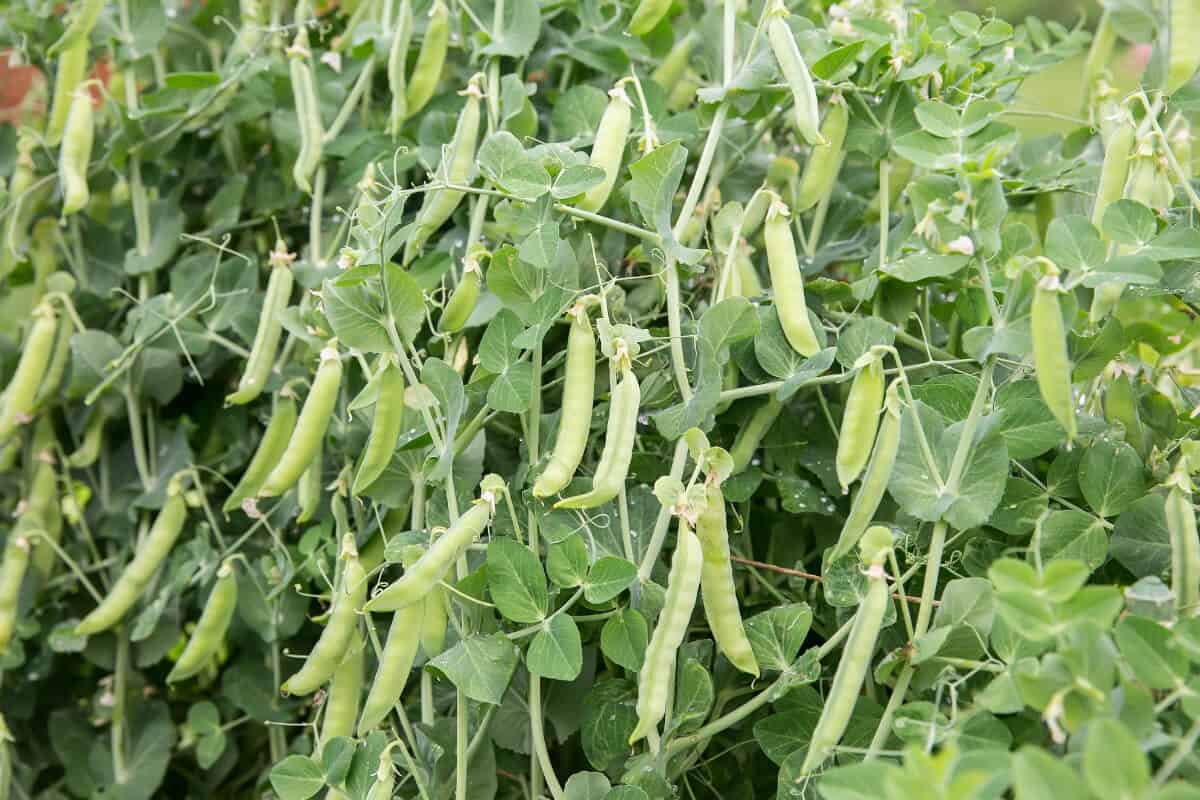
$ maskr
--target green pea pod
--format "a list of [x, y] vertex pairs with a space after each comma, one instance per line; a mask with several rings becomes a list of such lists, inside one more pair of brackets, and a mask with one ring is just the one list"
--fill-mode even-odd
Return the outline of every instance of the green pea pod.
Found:
[[764, 238], [775, 306], [780, 324], [786, 339], [794, 350], [802, 356], [811, 357], [821, 350], [808, 312], [804, 290], [803, 274], [799, 263], [789, 222], [789, 212], [786, 206], [776, 195], [767, 214], [764, 230]]
[[69, 316], [64, 314], [59, 317], [57, 330], [50, 360], [36, 393], [34, 404], [35, 409], [42, 409], [46, 404], [56, 402], [60, 397], [59, 391], [70, 359], [70, 342], [75, 329]]
[[[359, 557], [360, 564], [365, 574], [371, 575], [385, 560], [386, 543], [382, 530], [376, 530], [360, 550]], [[384, 530], [386, 530], [386, 516]], [[399, 530], [404, 530], [403, 526]]]
[[1165, 504], [1165, 513], [1171, 548], [1171, 586], [1175, 596], [1176, 608], [1180, 616], [1192, 616], [1200, 614], [1200, 539], [1197, 532], [1196, 514], [1192, 494], [1192, 486], [1188, 471], [1186, 459], [1181, 459], [1170, 481]]
[[[913, 172], [913, 163], [901, 158], [893, 158], [887, 162], [887, 189], [886, 198], [888, 202], [889, 215], [894, 212], [905, 188], [910, 183]], [[883, 210], [883, 201], [885, 196], [880, 190], [872, 197], [867, 209], [867, 219], [878, 220]]]
[[62, 214], [65, 218], [85, 208], [90, 198], [87, 175], [94, 139], [94, 117], [91, 94], [86, 87], [81, 87], [74, 93], [64, 129], [59, 158], [59, 178], [63, 196]]
[[1170, 95], [1189, 82], [1200, 67], [1200, 49], [1196, 40], [1200, 33], [1200, 0], [1169, 0], [1169, 23], [1166, 29], [1169, 35], [1165, 92]]
[[493, 510], [491, 497], [487, 496], [475, 502], [421, 557], [401, 578], [369, 601], [363, 609], [369, 612], [395, 611], [418, 603], [436, 586], [458, 558], [481, 534], [489, 521]]
[[1116, 29], [1112, 22], [1111, 13], [1106, 9], [1102, 13], [1094, 33], [1092, 41], [1084, 63], [1082, 84], [1085, 100], [1095, 94], [1097, 83], [1107, 68], [1110, 61], [1117, 42], [1117, 34]]
[[672, 0], [640, 0], [627, 28], [629, 33], [636, 36], [644, 36], [654, 29], [666, 15], [672, 5]]
[[1168, 145], [1174, 158], [1183, 171], [1185, 176], [1190, 180], [1194, 175], [1193, 146], [1193, 137], [1188, 119], [1178, 113], [1173, 120], [1167, 132]]
[[318, 455], [328, 426], [333, 416], [342, 378], [342, 366], [335, 347], [326, 347], [321, 354], [321, 362], [286, 448], [282, 455], [258, 491], [259, 497], [269, 497], [281, 495], [296, 485], [307, 468]]
[[276, 357], [282, 332], [281, 314], [286, 308], [292, 291], [293, 279], [289, 258], [278, 256], [286, 250], [279, 242], [272, 256], [273, 263], [247, 364], [236, 391], [226, 396], [225, 403], [238, 405], [249, 403], [260, 395], [267, 383]]
[[573, 509], [593, 508], [615, 498], [625, 483], [633, 453], [641, 395], [639, 382], [630, 368], [622, 371], [621, 380], [612, 391], [604, 447], [593, 477], [593, 486], [589, 492], [559, 500], [554, 507]]
[[741, 237], [748, 239], [753, 237], [761, 226], [772, 204], [774, 194], [764, 186], [755, 192], [746, 206], [742, 221]]
[[776, 0], [775, 6], [769, 12], [766, 26], [768, 39], [777, 62], [793, 97], [793, 108], [795, 123], [800, 134], [811, 145], [823, 144], [824, 139], [819, 129], [820, 122], [818, 103], [813, 81], [790, 28], [785, 20], [788, 13], [781, 0]]
[[301, 668], [282, 685], [282, 690], [293, 695], [308, 695], [320, 688], [334, 673], [342, 661], [356, 632], [358, 611], [363, 605], [367, 590], [367, 580], [359, 562], [352, 535], [347, 534], [343, 541], [341, 560], [343, 564], [340, 580], [335, 588], [332, 605], [325, 627]]
[[874, 517], [891, 477], [898, 452], [901, 430], [901, 407], [898, 394], [899, 379], [895, 379], [887, 391], [883, 420], [880, 424], [873, 451], [859, 490], [852, 501], [850, 510], [837, 541], [827, 556], [827, 561], [832, 562], [850, 553], [866, 531]]
[[[44, 415], [38, 422], [34, 434], [31, 451], [33, 463], [28, 495], [26, 499], [27, 513], [34, 514], [41, 522], [43, 532], [49, 542], [58, 543], [61, 537], [63, 526], [58, 487], [58, 476], [55, 466], [55, 453], [56, 437], [50, 418]], [[48, 545], [35, 548], [33, 556], [33, 564], [43, 583], [51, 576], [59, 559], [53, 547]]]
[[364, 677], [364, 645], [355, 627], [348, 649], [333, 675], [324, 706], [324, 717], [319, 741], [322, 746], [335, 738], [353, 736], [358, 715]]
[[594, 402], [595, 360], [596, 345], [591, 324], [584, 309], [579, 306], [572, 311], [572, 321], [568, 337], [562, 405], [558, 430], [551, 458], [534, 485], [533, 494], [537, 497], [546, 497], [560, 492], [573, 478], [586, 449]]
[[158, 569], [167, 557], [184, 526], [187, 516], [187, 506], [181, 491], [169, 495], [165, 504], [159, 512], [145, 540], [136, 547], [134, 556], [102, 602], [77, 625], [76, 632], [80, 635], [90, 635], [104, 631], [118, 624], [146, 590]]
[[832, 97], [820, 131], [825, 141], [815, 146], [805, 166], [796, 197], [794, 211], [799, 214], [815, 206], [833, 191], [844, 156], [843, 148], [849, 121], [848, 106], [839, 93]]
[[244, 58], [250, 55], [255, 51], [262, 39], [264, 30], [269, 21], [266, 12], [266, 4], [257, 0], [239, 0], [240, 25], [234, 42], [229, 51], [226, 64], [232, 63], [235, 59]]
[[671, 49], [651, 75], [651, 77], [659, 86], [668, 91], [672, 90], [684, 76], [687, 69], [691, 53], [699, 37], [694, 31], [690, 31], [672, 45]]
[[763, 439], [781, 413], [783, 406], [773, 392], [763, 404], [758, 407], [748, 420], [740, 429], [732, 447], [729, 452], [733, 463], [732, 474], [737, 475], [749, 466]]
[[4, 222], [4, 237], [0, 245], [0, 278], [5, 277], [16, 265], [28, 242], [28, 229], [31, 213], [35, 205], [32, 198], [35, 179], [33, 152], [37, 144], [32, 136], [22, 133], [17, 137], [17, 150], [13, 174], [9, 183], [10, 210]]
[[449, 41], [449, 11], [443, 0], [435, 0], [429, 14], [429, 22], [415, 62], [413, 73], [406, 86], [406, 116], [411, 118], [424, 108], [433, 96], [442, 77]]
[[409, 114], [407, 94], [406, 60], [412, 32], [413, 20], [411, 0], [401, 0], [388, 52], [387, 76], [391, 99], [387, 130], [389, 135], [396, 137]]
[[395, 786], [394, 764], [391, 755], [391, 744], [381, 753], [374, 781], [366, 796], [366, 800], [392, 800]]
[[297, 484], [297, 498], [299, 510], [296, 520], [298, 524], [303, 524], [311, 520], [319, 509], [323, 487], [323, 439], [318, 445], [317, 450], [309, 464], [302, 474]]
[[1111, 140], [1105, 148], [1104, 158], [1091, 218], [1092, 224], [1100, 229], [1102, 225], [1103, 215], [1108, 206], [1122, 198], [1128, 176], [1130, 160], [1133, 150], [1136, 130], [1126, 114], [1124, 120], [1117, 126]]
[[399, 701], [406, 684], [416, 656], [419, 643], [420, 627], [424, 609], [424, 603], [415, 603], [394, 612], [384, 648], [379, 658], [379, 663], [358, 723], [358, 733], [361, 738], [379, 726]]
[[1031, 326], [1034, 364], [1038, 386], [1042, 397], [1054, 417], [1065, 430], [1069, 439], [1073, 440], [1077, 434], [1077, 424], [1071, 385], [1071, 366], [1067, 346], [1067, 339], [1058, 296], [1060, 292], [1057, 267], [1042, 259], [1048, 266], [1047, 274], [1035, 287], [1031, 312]]
[[868, 531], [860, 545], [867, 570], [867, 592], [857, 611], [843, 649], [843, 653], [811, 740], [797, 780], [803, 780], [826, 761], [845, 733], [871, 663], [872, 656], [889, 600], [889, 588], [882, 565], [890, 550], [891, 534], [885, 527], [875, 527]]
[[758, 678], [760, 670], [752, 648], [745, 632], [734, 583], [728, 538], [725, 503], [722, 490], [716, 485], [709, 485], [706, 491], [706, 505], [697, 522], [696, 530], [703, 556], [700, 584], [701, 594], [707, 620], [717, 646], [735, 667]]
[[[471, 79], [465, 92], [467, 100], [458, 118], [454, 136], [444, 155], [438, 170], [440, 177], [448, 183], [459, 185], [468, 183], [475, 160], [476, 147], [481, 119], [481, 104], [482, 92], [478, 86], [483, 76], [477, 75]], [[454, 213], [464, 196], [464, 191], [448, 189], [438, 189], [427, 193], [415, 220], [415, 229], [405, 247], [403, 263], [408, 264], [421, 250], [431, 235], [439, 229]]]
[[297, 411], [295, 402], [285, 388], [285, 393], [278, 397], [270, 419], [257, 448], [238, 483], [223, 506], [223, 511], [227, 513], [242, 506], [243, 502], [256, 496], [267, 477], [284, 455], [296, 424]]
[[44, 301], [33, 310], [33, 323], [29, 330], [18, 364], [3, 395], [0, 411], [0, 443], [7, 441], [15, 431], [17, 427], [30, 419], [36, 407], [37, 391], [44, 373], [50, 362], [57, 330], [56, 314], [51, 303]]
[[200, 617], [184, 649], [167, 677], [167, 683], [179, 682], [196, 674], [210, 662], [221, 646], [232, 620], [236, 608], [238, 593], [237, 579], [232, 561], [226, 560], [218, 570], [216, 581], [208, 597]]
[[307, 29], [301, 28], [288, 52], [291, 83], [300, 137], [300, 149], [293, 167], [293, 179], [299, 188], [308, 195], [312, 193], [311, 181], [319, 166], [322, 158], [324, 132], [315, 80], [309, 60], [310, 56]]
[[637, 704], [637, 725], [627, 741], [632, 744], [650, 734], [664, 717], [669, 694], [676, 668], [676, 654], [686, 638], [688, 624], [693, 613], [704, 565], [704, 555], [700, 544], [686, 519], [679, 517], [676, 549], [673, 555], [663, 607], [645, 653], [645, 659], [639, 674]]
[[85, 78], [87, 69], [88, 41], [85, 37], [76, 40], [66, 47], [57, 62], [53, 97], [45, 132], [46, 142], [51, 147], [56, 146], [62, 141], [69, 114], [74, 103], [73, 98]]
[[871, 453], [884, 400], [885, 380], [882, 358], [873, 354], [867, 363], [860, 367], [853, 380], [843, 415], [836, 456], [836, 469], [844, 494], [863, 470]]
[[443, 333], [454, 333], [459, 331], [467, 322], [477, 303], [481, 286], [481, 277], [479, 268], [475, 260], [468, 257], [461, 282], [451, 294], [444, 308], [438, 323], [438, 330]]
[[609, 93], [609, 101], [598, 126], [589, 161], [590, 165], [604, 171], [604, 177], [601, 183], [588, 190], [576, 204], [577, 208], [594, 213], [600, 211], [607, 201], [620, 174], [622, 161], [632, 121], [632, 104], [624, 90], [622, 82], [618, 82]]
[[35, 543], [36, 535], [40, 534], [39, 519], [34, 515], [26, 514], [21, 517], [8, 533], [3, 554], [3, 561], [0, 565], [0, 655], [5, 654], [15, 630], [19, 606], [21, 587], [28, 569], [32, 549]]
[[446, 593], [444, 587], [436, 586], [422, 602], [423, 613], [420, 631], [420, 641], [422, 649], [427, 658], [431, 658], [441, 653], [444, 648], [448, 621], [448, 611]]
[[106, 0], [82, 0], [75, 5], [75, 10], [71, 20], [61, 36], [47, 50], [47, 58], [52, 58], [64, 50], [78, 46], [80, 42], [86, 43], [105, 5]]
[[357, 496], [367, 489], [384, 472], [391, 460], [404, 422], [404, 398], [405, 386], [402, 370], [389, 360], [384, 363], [370, 432], [361, 462], [355, 475], [352, 486], [352, 494]]
[[1112, 375], [1105, 385], [1103, 403], [1104, 415], [1110, 422], [1119, 423], [1124, 429], [1125, 441], [1129, 444], [1142, 456], [1148, 455], [1151, 444], [1139, 411], [1137, 394], [1132, 380], [1122, 374]]

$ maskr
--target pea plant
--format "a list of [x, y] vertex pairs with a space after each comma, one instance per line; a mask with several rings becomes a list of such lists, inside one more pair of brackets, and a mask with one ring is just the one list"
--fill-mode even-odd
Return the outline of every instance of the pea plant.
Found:
[[[1108, 0], [1089, 23], [1011, 21], [922, 0], [577, 0], [193, 0], [11, 0], [0, 19], [1, 58], [36, 75], [15, 124], [0, 129], [0, 798], [155, 798], [649, 800], [717, 798], [1149, 800], [1200, 798], [1200, 550], [1192, 485], [1200, 466], [1200, 198], [1193, 180], [1192, 119], [1200, 113], [1200, 5], [1194, 0]], [[1049, 108], [1029, 99], [1048, 74], [1072, 81]], [[1152, 53], [1138, 78], [1129, 51]]]

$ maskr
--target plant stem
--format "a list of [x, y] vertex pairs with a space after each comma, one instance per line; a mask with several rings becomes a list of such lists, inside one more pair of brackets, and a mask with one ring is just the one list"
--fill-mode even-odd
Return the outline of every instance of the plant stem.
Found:
[[373, 77], [376, 61], [376, 56], [372, 54], [368, 59], [342, 105], [335, 119], [322, 137], [322, 144], [329, 144], [335, 140], [350, 119], [358, 102], [370, 85]]

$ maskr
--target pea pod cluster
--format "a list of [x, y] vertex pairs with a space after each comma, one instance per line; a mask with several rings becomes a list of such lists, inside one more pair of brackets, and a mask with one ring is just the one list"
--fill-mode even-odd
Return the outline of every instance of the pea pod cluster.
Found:
[[562, 499], [555, 503], [555, 508], [580, 509], [593, 508], [613, 499], [624, 486], [632, 458], [641, 396], [640, 384], [632, 369], [623, 369], [618, 383], [613, 389], [603, 449], [592, 480], [591, 491]]

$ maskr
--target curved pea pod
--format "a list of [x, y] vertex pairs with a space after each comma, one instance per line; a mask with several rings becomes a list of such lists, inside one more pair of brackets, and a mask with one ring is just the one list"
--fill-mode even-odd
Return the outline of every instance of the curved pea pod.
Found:
[[673, 0], [641, 0], [634, 12], [627, 28], [628, 32], [636, 36], [643, 36], [653, 30], [666, 15], [670, 8]]
[[62, 139], [75, 94], [85, 77], [87, 69], [88, 41], [85, 37], [76, 40], [64, 49], [57, 63], [53, 96], [45, 133], [47, 145], [57, 146]]
[[685, 640], [688, 626], [695, 605], [703, 571], [704, 557], [700, 543], [686, 519], [679, 517], [677, 542], [672, 561], [663, 607], [646, 650], [644, 662], [639, 672], [637, 704], [637, 725], [627, 741], [632, 744], [652, 732], [664, 717], [669, 693], [674, 677], [677, 651]]
[[[31, 135], [18, 134], [17, 151], [13, 174], [9, 182], [9, 211], [3, 226], [3, 239], [0, 243], [0, 279], [16, 267], [18, 258], [25, 249], [29, 238], [28, 228], [34, 205], [33, 201], [35, 178], [33, 153], [35, 142]], [[57, 225], [52, 220], [50, 225]]]
[[[475, 159], [476, 147], [481, 119], [481, 104], [482, 92], [479, 87], [481, 77], [477, 75], [472, 78], [465, 91], [467, 100], [458, 118], [454, 136], [438, 170], [440, 177], [448, 183], [458, 185], [469, 183]], [[426, 194], [415, 221], [415, 230], [405, 246], [404, 263], [410, 263], [421, 250], [431, 235], [439, 229], [453, 214], [464, 196], [464, 192], [452, 189], [436, 189]]]
[[558, 493], [572, 480], [586, 449], [592, 415], [594, 396], [596, 344], [591, 324], [584, 309], [576, 308], [572, 313], [572, 321], [568, 337], [562, 405], [558, 430], [551, 458], [535, 483], [532, 494], [537, 497], [545, 497]]
[[737, 475], [749, 466], [763, 439], [781, 413], [783, 406], [775, 395], [771, 394], [764, 403], [757, 408], [745, 425], [741, 427], [729, 452], [733, 463], [732, 474]]
[[844, 143], [849, 121], [849, 113], [847, 104], [840, 94], [832, 97], [820, 130], [825, 142], [814, 146], [802, 174], [793, 210], [798, 213], [808, 210], [830, 195], [836, 182], [844, 156]]
[[284, 452], [267, 477], [258, 492], [259, 497], [279, 496], [295, 486], [307, 468], [318, 455], [328, 426], [333, 416], [341, 382], [342, 366], [335, 348], [327, 347], [321, 352], [321, 362], [309, 392]]
[[1039, 281], [1034, 292], [1031, 311], [1031, 324], [1034, 368], [1041, 396], [1054, 417], [1065, 430], [1069, 440], [1077, 436], [1077, 423], [1071, 385], [1071, 365], [1068, 352], [1066, 333], [1058, 297], [1060, 291], [1057, 268], [1050, 265], [1046, 276]]
[[311, 181], [322, 160], [324, 131], [319, 101], [312, 69], [309, 60], [310, 55], [307, 29], [301, 28], [288, 52], [291, 83], [300, 136], [300, 149], [293, 167], [293, 179], [299, 188], [308, 195], [312, 193]]
[[90, 199], [87, 175], [94, 139], [94, 116], [91, 94], [85, 87], [80, 87], [73, 95], [62, 138], [59, 160], [59, 178], [63, 196], [62, 216], [69, 216], [83, 209]]
[[579, 209], [597, 213], [606, 203], [620, 174], [622, 160], [632, 121], [632, 104], [625, 92], [622, 83], [618, 82], [609, 93], [609, 101], [598, 126], [589, 161], [590, 165], [603, 170], [604, 177], [601, 183], [588, 190], [576, 204]]
[[1171, 477], [1165, 504], [1165, 513], [1171, 548], [1171, 585], [1175, 598], [1177, 612], [1181, 615], [1192, 616], [1200, 614], [1200, 537], [1197, 532], [1196, 514], [1193, 502], [1192, 485], [1187, 472], [1186, 459], [1182, 459]]
[[348, 649], [331, 678], [329, 690], [324, 705], [324, 717], [319, 740], [322, 746], [335, 738], [353, 736], [358, 716], [364, 678], [364, 643], [355, 627]]
[[885, 528], [878, 526], [869, 530], [860, 543], [868, 584], [866, 595], [859, 606], [843, 649], [843, 654], [826, 698], [821, 715], [815, 728], [797, 780], [803, 780], [828, 759], [844, 735], [865, 679], [889, 600], [889, 589], [882, 565], [891, 549], [891, 533]]
[[455, 333], [463, 328], [477, 304], [481, 287], [481, 274], [477, 263], [469, 257], [465, 262], [463, 277], [448, 299], [438, 323], [438, 330], [443, 333]]
[[893, 471], [900, 443], [902, 409], [898, 395], [899, 379], [895, 379], [888, 388], [885, 403], [885, 409], [873, 450], [859, 490], [852, 501], [850, 510], [836, 543], [827, 556], [827, 561], [832, 562], [848, 554], [859, 541], [872, 521], [885, 492]]
[[612, 392], [604, 447], [593, 477], [592, 491], [560, 500], [555, 504], [555, 508], [579, 509], [596, 507], [616, 497], [625, 482], [633, 453], [641, 395], [639, 383], [632, 370], [623, 370], [620, 381]]
[[435, 0], [429, 14], [429, 22], [419, 50], [412, 74], [407, 83], [406, 90], [406, 116], [412, 117], [425, 107], [433, 96], [442, 75], [448, 47], [449, 35], [449, 11], [443, 0]]
[[781, 327], [787, 340], [793, 349], [802, 356], [810, 357], [819, 352], [820, 346], [810, 319], [805, 298], [803, 276], [795, 248], [786, 205], [776, 197], [768, 213], [764, 227], [764, 238], [775, 306]]
[[181, 491], [170, 495], [157, 516], [145, 540], [137, 545], [134, 557], [125, 568], [102, 602], [77, 625], [76, 632], [80, 635], [91, 635], [108, 629], [118, 624], [146, 590], [155, 574], [168, 555], [183, 529], [187, 514], [187, 506]]
[[436, 586], [458, 558], [482, 533], [492, 515], [492, 502], [490, 496], [477, 501], [440, 537], [428, 549], [401, 578], [369, 601], [363, 609], [369, 612], [395, 611], [418, 603]]
[[703, 556], [700, 584], [701, 594], [707, 620], [717, 646], [735, 667], [758, 678], [760, 670], [744, 628], [733, 578], [723, 493], [719, 486], [709, 485], [706, 491], [706, 507], [698, 519], [696, 530]]
[[105, 5], [106, 0], [82, 0], [74, 5], [74, 12], [72, 18], [63, 33], [47, 51], [47, 57], [51, 58], [64, 50], [78, 45], [82, 41], [86, 46], [86, 41], [94, 27]]
[[378, 396], [375, 405], [371, 429], [361, 463], [356, 472], [352, 486], [352, 494], [359, 495], [378, 479], [390, 462], [404, 424], [404, 395], [405, 387], [403, 373], [391, 360], [385, 362], [379, 382]]
[[167, 677], [167, 683], [181, 681], [195, 675], [207, 665], [220, 648], [230, 625], [236, 608], [238, 593], [237, 580], [232, 561], [227, 560], [219, 568], [216, 581], [208, 597], [200, 617], [184, 649]]
[[756, 233], [761, 226], [772, 204], [774, 194], [764, 186], [755, 192], [746, 206], [742, 221], [741, 234], [743, 238], [749, 239]]
[[[55, 466], [54, 446], [56, 442], [53, 427], [47, 416], [43, 416], [38, 423], [32, 443], [33, 468], [27, 499], [27, 512], [36, 515], [39, 520], [46, 538], [49, 542], [58, 543], [61, 537], [63, 524], [58, 488], [58, 476]], [[56, 552], [48, 543], [42, 543], [46, 546], [37, 547], [33, 556], [34, 567], [43, 582], [52, 575], [58, 559]]]
[[420, 628], [424, 610], [424, 603], [415, 603], [394, 612], [384, 649], [380, 655], [378, 667], [359, 718], [358, 733], [360, 738], [379, 726], [399, 701], [405, 687], [416, 656], [420, 638]]
[[1105, 385], [1103, 403], [1104, 416], [1111, 422], [1119, 423], [1124, 428], [1125, 440], [1141, 455], [1148, 455], [1150, 442], [1139, 412], [1137, 392], [1131, 379], [1121, 374], [1116, 374]]
[[1122, 198], [1129, 171], [1130, 158], [1132, 154], [1135, 140], [1135, 128], [1126, 114], [1124, 119], [1116, 127], [1110, 142], [1106, 146], [1100, 177], [1091, 217], [1092, 224], [1100, 230], [1102, 223], [1103, 215], [1108, 206]]
[[824, 140], [819, 128], [820, 122], [817, 97], [811, 76], [793, 35], [785, 20], [788, 13], [780, 0], [776, 0], [774, 8], [768, 11], [767, 34], [770, 45], [793, 98], [794, 121], [801, 136], [811, 145], [821, 144]]
[[1200, 33], [1200, 0], [1169, 0], [1169, 10], [1167, 71], [1164, 89], [1169, 96], [1190, 81], [1200, 67], [1200, 49], [1196, 40]]
[[29, 420], [35, 410], [37, 394], [43, 375], [51, 360], [57, 329], [56, 314], [51, 304], [44, 301], [33, 310], [33, 323], [30, 328], [18, 364], [0, 401], [0, 443], [7, 441], [19, 425]]
[[299, 512], [296, 519], [297, 523], [302, 524], [311, 520], [319, 509], [323, 487], [323, 439], [318, 445], [316, 452], [297, 483], [297, 500], [299, 508]]
[[0, 564], [0, 655], [4, 654], [15, 630], [22, 584], [27, 573], [35, 538], [40, 534], [40, 524], [36, 515], [24, 514], [8, 532], [3, 553], [3, 560]]
[[836, 456], [836, 468], [843, 492], [847, 492], [851, 483], [856, 479], [865, 467], [874, 443], [880, 412], [883, 406], [885, 386], [885, 379], [882, 358], [876, 354], [871, 354], [866, 364], [860, 367], [852, 382], [843, 415]]
[[698, 37], [695, 31], [690, 31], [672, 45], [671, 49], [651, 75], [652, 79], [661, 87], [669, 92], [680, 82], [687, 70], [690, 56]]
[[357, 625], [357, 615], [366, 597], [367, 580], [359, 562], [352, 535], [347, 534], [344, 540], [341, 557], [343, 565], [339, 583], [335, 588], [332, 605], [325, 627], [301, 668], [280, 687], [285, 692], [296, 695], [308, 695], [320, 688], [334, 673], [342, 661], [354, 637]]
[[273, 263], [247, 364], [236, 391], [226, 396], [226, 404], [245, 404], [257, 398], [266, 386], [276, 357], [282, 332], [281, 314], [287, 306], [294, 281], [289, 259], [278, 256], [282, 249], [280, 242], [272, 256]]
[[381, 754], [374, 781], [366, 796], [366, 800], [392, 800], [395, 786], [394, 764], [391, 755], [391, 744]]
[[50, 359], [35, 396], [34, 407], [39, 410], [49, 403], [53, 403], [61, 398], [59, 392], [70, 358], [70, 343], [74, 328], [70, 317], [64, 314], [59, 317], [58, 326]]
[[285, 452], [296, 424], [297, 412], [295, 401], [286, 390], [277, 400], [270, 419], [256, 450], [235, 488], [223, 505], [223, 511], [227, 513], [242, 506], [244, 501], [255, 497], [268, 476]]
[[412, 32], [413, 20], [411, 0], [402, 0], [397, 15], [396, 26], [393, 31], [388, 53], [387, 76], [391, 99], [387, 130], [390, 136], [397, 136], [409, 113], [407, 93], [406, 59]]

